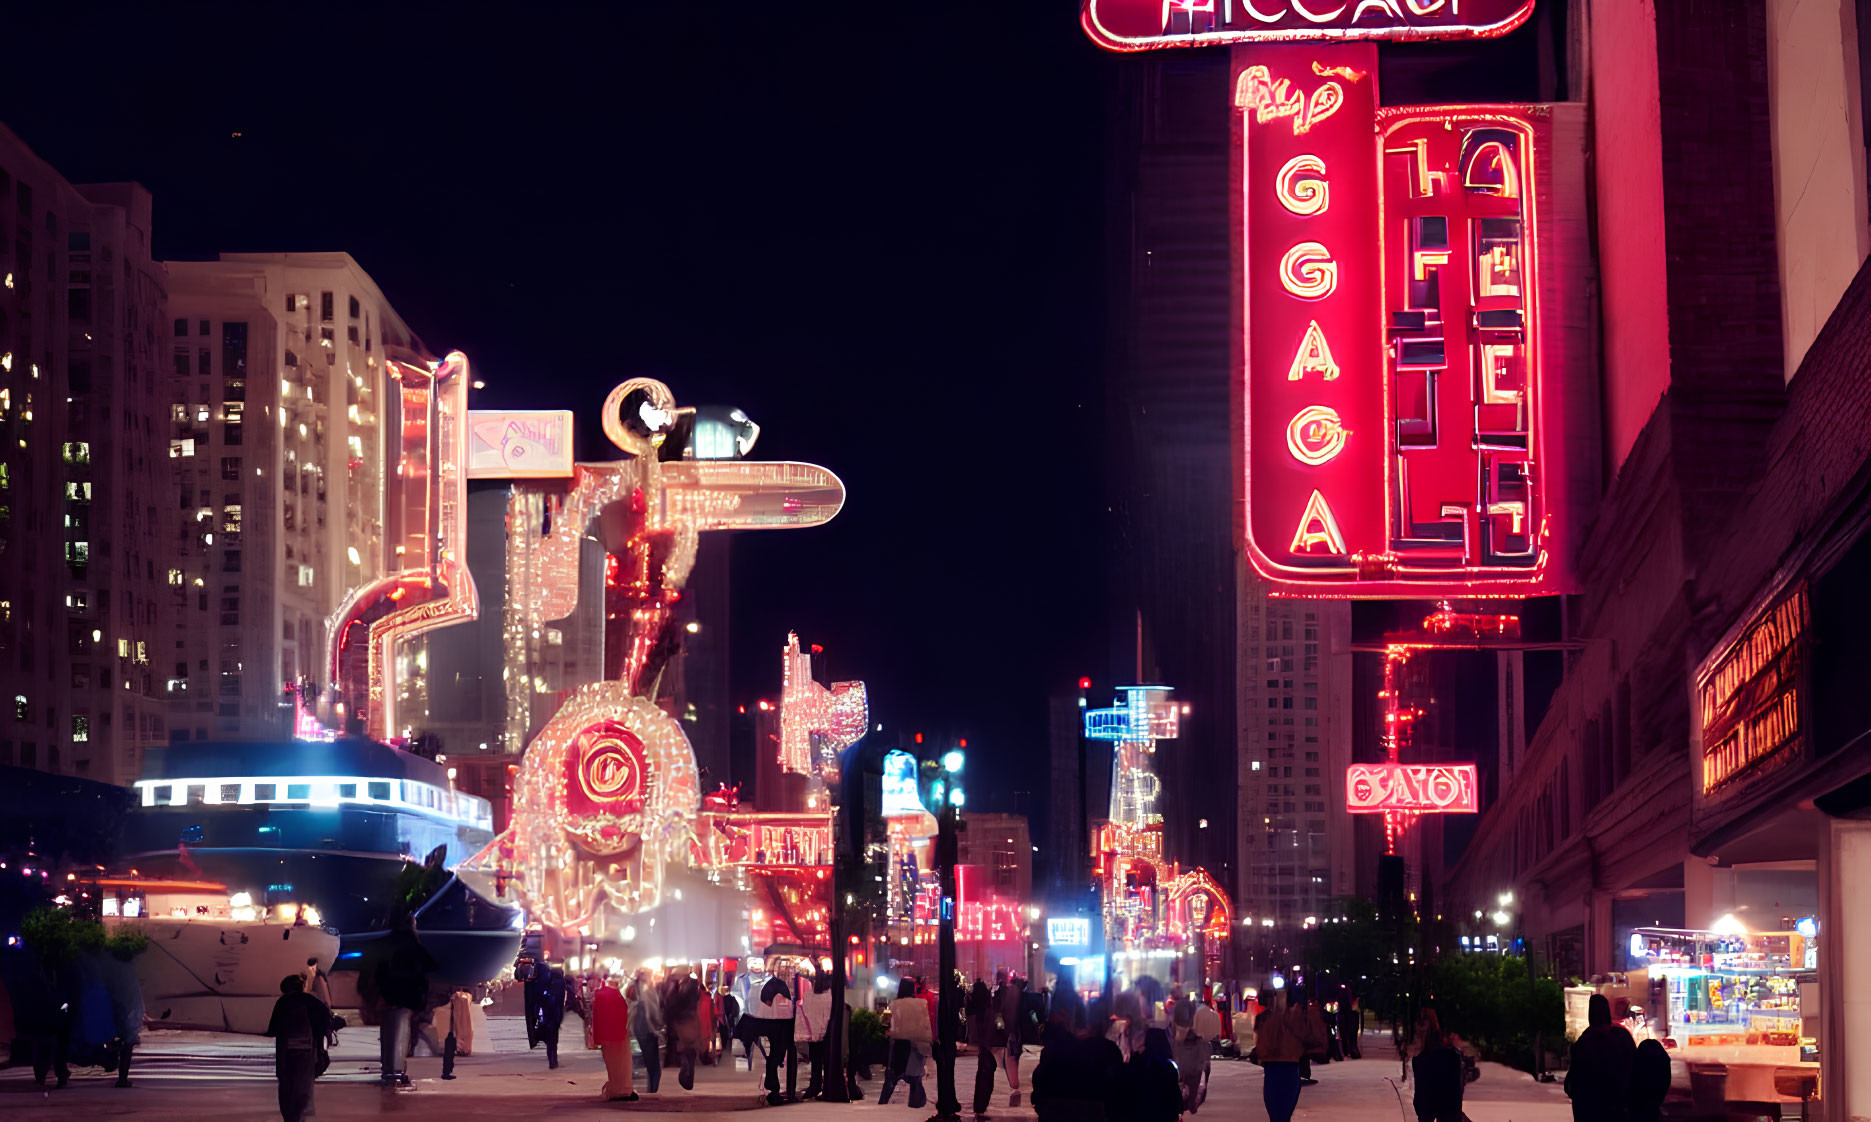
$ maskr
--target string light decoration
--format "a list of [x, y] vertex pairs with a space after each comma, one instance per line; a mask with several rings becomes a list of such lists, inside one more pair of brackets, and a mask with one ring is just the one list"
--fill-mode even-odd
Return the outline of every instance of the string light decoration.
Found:
[[354, 589], [328, 621], [328, 670], [338, 706], [346, 707], [367, 735], [382, 740], [398, 735], [398, 695], [385, 686], [400, 644], [432, 630], [475, 619], [479, 611], [478, 593], [465, 563], [467, 390], [471, 380], [467, 358], [457, 351], [426, 368], [418, 364], [386, 360], [386, 375], [399, 386], [403, 417], [395, 484], [385, 486], [387, 514], [395, 546], [396, 570]]
[[[662, 901], [664, 873], [672, 865], [698, 865], [715, 881], [731, 870], [735, 884], [754, 887], [755, 875], [829, 861], [829, 814], [793, 816], [796, 820], [732, 811], [703, 813], [694, 753], [679, 723], [654, 703], [663, 665], [680, 650], [676, 611], [703, 531], [793, 527], [822, 525], [843, 506], [843, 484], [828, 470], [810, 464], [662, 460], [664, 441], [686, 414], [661, 382], [636, 378], [617, 385], [605, 401], [603, 429], [625, 456], [616, 462], [575, 465], [569, 489], [531, 492], [519, 486], [508, 510], [509, 601], [520, 605], [503, 623], [511, 695], [552, 701], [530, 651], [544, 631], [580, 606], [579, 555], [583, 542], [594, 541], [604, 549], [604, 681], [577, 686], [534, 737], [514, 775], [511, 825], [458, 870], [497, 899], [516, 898], [540, 924], [574, 936], [603, 938]], [[803, 910], [798, 927], [807, 932], [825, 920], [823, 903]]]
[[867, 692], [863, 682], [837, 682], [828, 688], [819, 684], [812, 675], [812, 653], [801, 650], [796, 633], [789, 633], [783, 653], [779, 762], [784, 771], [815, 776], [828, 784], [836, 782], [838, 753], [861, 738], [868, 727]]
[[1167, 686], [1126, 686], [1112, 708], [1087, 711], [1084, 721], [1086, 738], [1114, 743], [1115, 755], [1109, 818], [1092, 840], [1093, 856], [1108, 888], [1104, 894], [1107, 937], [1130, 953], [1186, 945], [1198, 929], [1209, 937], [1205, 954], [1219, 962], [1219, 941], [1228, 938], [1232, 905], [1218, 884], [1202, 868], [1184, 870], [1164, 857], [1163, 816], [1156, 807], [1161, 785], [1150, 764], [1159, 740], [1178, 737], [1181, 709]]

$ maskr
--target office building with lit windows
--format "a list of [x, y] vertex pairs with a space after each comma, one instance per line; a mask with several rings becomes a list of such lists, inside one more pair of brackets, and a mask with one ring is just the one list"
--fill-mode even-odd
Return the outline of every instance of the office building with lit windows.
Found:
[[160, 681], [152, 677], [161, 617], [164, 543], [155, 531], [155, 512], [161, 507], [158, 350], [165, 283], [162, 266], [151, 258], [152, 196], [138, 184], [72, 185], [0, 126], [0, 563], [0, 763], [122, 784], [136, 778], [144, 751], [165, 738]]
[[1353, 829], [1342, 789], [1352, 747], [1352, 686], [1351, 615], [1349, 602], [1271, 598], [1242, 561], [1239, 598], [1238, 708], [1239, 870], [1236, 909], [1238, 915], [1287, 922], [1325, 914], [1331, 898], [1352, 894], [1355, 884]]
[[158, 334], [165, 353], [169, 471], [162, 525], [171, 624], [158, 660], [174, 741], [271, 737], [287, 732], [292, 708], [283, 688], [304, 677], [323, 685], [327, 622], [351, 590], [391, 568], [384, 529], [385, 432], [395, 432], [397, 400], [386, 388], [384, 360], [425, 361], [427, 353], [372, 280], [347, 253], [224, 254], [213, 262], [169, 262], [169, 308]]

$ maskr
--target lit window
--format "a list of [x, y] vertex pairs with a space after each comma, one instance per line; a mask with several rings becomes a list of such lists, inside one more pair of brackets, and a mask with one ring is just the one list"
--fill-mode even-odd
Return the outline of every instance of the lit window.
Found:
[[179, 587], [184, 584], [184, 575], [182, 570], [173, 568], [168, 570], [168, 583], [170, 586]]
[[119, 658], [128, 658], [130, 654], [130, 641], [124, 637], [117, 640], [118, 652]]
[[89, 464], [89, 442], [68, 442], [63, 445], [63, 460], [69, 464]]
[[22, 694], [17, 694], [14, 700], [16, 721], [25, 722], [30, 719], [30, 707], [27, 697]]
[[72, 742], [86, 742], [89, 738], [89, 717], [84, 715], [73, 715], [72, 720]]

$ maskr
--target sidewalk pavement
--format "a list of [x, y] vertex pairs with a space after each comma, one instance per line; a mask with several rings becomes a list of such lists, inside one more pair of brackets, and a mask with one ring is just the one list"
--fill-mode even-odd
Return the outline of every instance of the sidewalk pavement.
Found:
[[[548, 1071], [543, 1047], [529, 1052], [518, 1017], [494, 1017], [476, 1055], [458, 1060], [455, 1081], [440, 1080], [440, 1059], [418, 1055], [407, 1065], [414, 1089], [388, 1092], [376, 1084], [376, 1030], [357, 1026], [342, 1031], [330, 1073], [320, 1079], [315, 1094], [316, 1122], [400, 1115], [463, 1121], [482, 1118], [613, 1119], [630, 1114], [683, 1113], [698, 1119], [746, 1118], [748, 1111], [771, 1110], [784, 1122], [923, 1122], [933, 1108], [911, 1112], [901, 1086], [888, 1107], [877, 1104], [878, 1080], [867, 1082], [862, 1104], [803, 1103], [768, 1109], [761, 1098], [762, 1069], [750, 1072], [741, 1064], [698, 1067], [696, 1090], [684, 1093], [666, 1068], [660, 1094], [629, 1105], [598, 1100], [604, 1077], [600, 1054], [582, 1048], [582, 1023], [568, 1017], [558, 1071]], [[270, 1040], [226, 1034], [149, 1030], [132, 1071], [133, 1088], [116, 1089], [111, 1075], [96, 1069], [76, 1069], [69, 1088], [41, 1092], [28, 1069], [0, 1070], [0, 1116], [12, 1122], [106, 1118], [244, 1122], [278, 1119]], [[1388, 1036], [1371, 1034], [1364, 1060], [1318, 1066], [1318, 1085], [1304, 1090], [1295, 1122], [1414, 1122], [1408, 1085], [1398, 1085], [1402, 1066], [1390, 1056]], [[1535, 1084], [1526, 1074], [1484, 1063], [1482, 1079], [1469, 1087], [1466, 1110], [1472, 1122], [1570, 1122], [1569, 1103], [1556, 1086]], [[1193, 1122], [1262, 1122], [1261, 1069], [1243, 1061], [1214, 1060], [1208, 1098]], [[991, 1117], [996, 1122], [1024, 1122], [1037, 1118], [1029, 1104], [1010, 1109], [1005, 1071], [999, 1071]], [[956, 1087], [966, 1109], [977, 1062], [968, 1054], [957, 1062]], [[1020, 1069], [1025, 1091], [1037, 1058], [1029, 1053]], [[647, 1092], [645, 1073], [639, 1063], [636, 1089]], [[798, 1086], [803, 1090], [808, 1072], [801, 1066]], [[933, 1068], [925, 1086], [934, 1099]]]

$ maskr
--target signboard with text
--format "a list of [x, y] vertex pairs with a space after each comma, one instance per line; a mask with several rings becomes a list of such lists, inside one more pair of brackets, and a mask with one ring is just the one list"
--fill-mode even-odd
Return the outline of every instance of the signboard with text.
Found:
[[1346, 780], [1347, 812], [1352, 813], [1409, 812], [1414, 813], [1478, 813], [1477, 770], [1474, 764], [1437, 764], [1361, 763], [1349, 765]]
[[1484, 38], [1503, 35], [1524, 23], [1534, 10], [1534, 0], [1082, 0], [1081, 23], [1093, 42], [1110, 50], [1127, 51], [1281, 40], [1414, 40]]
[[1247, 554], [1260, 575], [1291, 593], [1331, 596], [1531, 596], [1569, 589], [1561, 500], [1565, 477], [1554, 378], [1542, 366], [1537, 245], [1543, 108], [1510, 106], [1378, 108], [1375, 46], [1368, 44], [1237, 47], [1232, 71], [1235, 118], [1241, 441]]
[[1802, 584], [1754, 618], [1736, 641], [1707, 663], [1696, 679], [1696, 699], [1701, 730], [1700, 786], [1704, 797], [1719, 796], [1805, 757], [1806, 737], [1803, 716], [1805, 652], [1808, 617], [1807, 590]]

